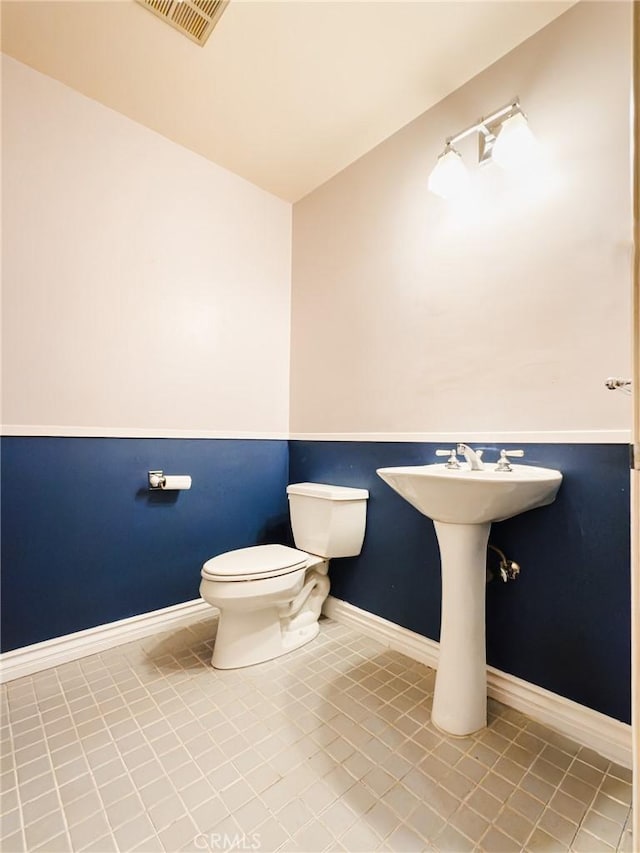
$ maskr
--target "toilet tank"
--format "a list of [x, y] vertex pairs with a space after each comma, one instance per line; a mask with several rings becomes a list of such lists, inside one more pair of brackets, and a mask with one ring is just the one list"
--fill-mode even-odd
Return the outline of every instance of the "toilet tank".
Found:
[[358, 555], [361, 550], [365, 532], [368, 491], [364, 489], [313, 483], [298, 483], [287, 486], [291, 522], [296, 548], [324, 558], [345, 557]]

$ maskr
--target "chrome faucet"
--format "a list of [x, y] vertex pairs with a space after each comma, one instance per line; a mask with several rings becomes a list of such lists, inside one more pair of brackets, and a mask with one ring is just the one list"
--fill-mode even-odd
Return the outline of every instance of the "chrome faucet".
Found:
[[475, 451], [466, 444], [462, 443], [457, 443], [456, 453], [459, 455], [463, 455], [468, 464], [469, 464], [470, 470], [475, 470], [477, 471], [484, 470], [484, 465], [482, 461], [483, 450]]

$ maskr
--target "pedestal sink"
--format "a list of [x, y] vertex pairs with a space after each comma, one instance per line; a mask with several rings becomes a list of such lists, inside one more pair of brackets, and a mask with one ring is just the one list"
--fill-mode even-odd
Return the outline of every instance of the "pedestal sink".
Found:
[[491, 524], [553, 502], [562, 481], [562, 474], [556, 470], [524, 465], [513, 465], [509, 471], [496, 470], [496, 464], [485, 464], [484, 470], [471, 470], [465, 463], [457, 470], [442, 464], [377, 469], [378, 475], [409, 503], [434, 522], [441, 557], [442, 597], [440, 649], [432, 713], [432, 722], [444, 732], [458, 736], [468, 735], [486, 726], [485, 586], [486, 582], [486, 550]]

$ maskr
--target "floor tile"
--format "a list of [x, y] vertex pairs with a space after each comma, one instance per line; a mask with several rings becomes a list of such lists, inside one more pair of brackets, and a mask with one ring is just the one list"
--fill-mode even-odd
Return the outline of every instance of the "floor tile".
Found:
[[604, 853], [608, 850], [633, 851], [630, 829], [631, 778], [629, 771], [497, 702], [489, 700], [489, 727], [469, 738], [447, 738], [430, 723], [434, 671], [326, 618], [315, 641], [280, 659], [243, 670], [215, 671], [209, 666], [217, 622], [209, 616], [180, 629], [134, 642], [3, 685], [0, 694], [4, 712], [2, 728], [2, 849], [8, 853], [72, 851], [76, 853], [191, 853], [236, 848], [301, 853], [317, 851], [455, 851]]

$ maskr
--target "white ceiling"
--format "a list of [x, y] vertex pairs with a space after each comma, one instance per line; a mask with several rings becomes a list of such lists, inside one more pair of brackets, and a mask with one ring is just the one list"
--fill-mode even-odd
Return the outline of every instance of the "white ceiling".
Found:
[[532, 2], [483, 0], [431, 2], [364, 2], [288, 0], [284, 2], [232, 0], [204, 48], [195, 44], [132, 0], [72, 0], [68, 2], [6, 0], [2, 2], [2, 51], [292, 202], [314, 189], [565, 11], [576, 0]]

